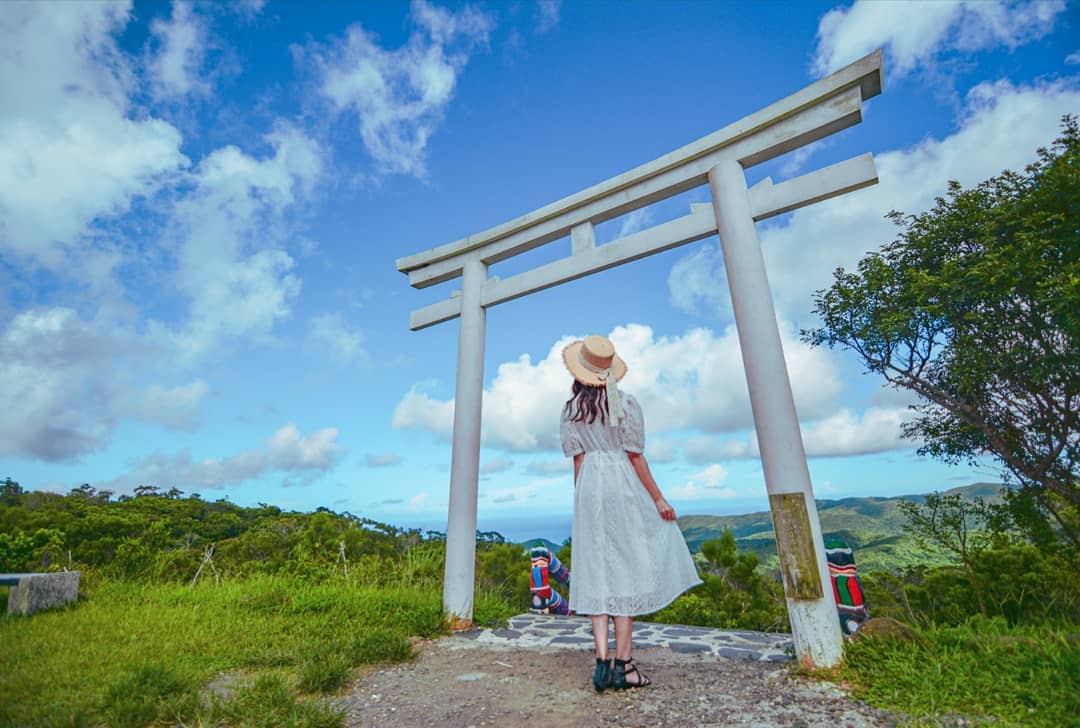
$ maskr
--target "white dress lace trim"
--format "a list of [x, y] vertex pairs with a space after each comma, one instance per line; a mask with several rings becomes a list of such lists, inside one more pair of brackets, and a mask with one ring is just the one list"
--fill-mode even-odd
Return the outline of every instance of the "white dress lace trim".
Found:
[[585, 453], [576, 485], [572, 535], [572, 579], [568, 606], [577, 613], [631, 616], [654, 612], [667, 605], [689, 588], [701, 582], [682, 534], [675, 522], [663, 520], [628, 458], [627, 451], [641, 453], [644, 449], [644, 423], [641, 408], [634, 397], [623, 393], [624, 418], [616, 429], [598, 420], [592, 423], [572, 422], [564, 408], [560, 430], [563, 452], [568, 456]]

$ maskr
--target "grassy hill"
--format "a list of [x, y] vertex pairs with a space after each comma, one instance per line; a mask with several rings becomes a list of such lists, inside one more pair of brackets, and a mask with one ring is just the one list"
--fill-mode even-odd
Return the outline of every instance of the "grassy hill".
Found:
[[[902, 501], [925, 502], [926, 494], [885, 498], [873, 497], [816, 501], [824, 539], [839, 538], [847, 542], [855, 551], [856, 565], [864, 572], [876, 569], [898, 569], [915, 564], [932, 565], [935, 560], [917, 546], [914, 540], [902, 530], [906, 520], [898, 504]], [[677, 520], [692, 552], [697, 552], [704, 541], [719, 537], [725, 527], [731, 530], [740, 549], [756, 552], [767, 569], [778, 568], [778, 563], [772, 519], [769, 511], [731, 516], [683, 516]], [[945, 493], [997, 502], [1002, 498], [1002, 485], [993, 483], [978, 483], [952, 489]]]

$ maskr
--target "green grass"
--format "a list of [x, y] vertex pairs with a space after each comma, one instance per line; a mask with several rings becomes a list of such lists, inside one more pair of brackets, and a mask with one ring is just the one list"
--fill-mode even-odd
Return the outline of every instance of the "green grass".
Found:
[[1068, 630], [1049, 627], [1008, 627], [1003, 620], [973, 619], [961, 627], [932, 628], [920, 630], [921, 639], [910, 641], [888, 637], [856, 638], [846, 645], [844, 663], [837, 676], [848, 682], [857, 697], [882, 708], [907, 714], [915, 725], [937, 726], [950, 714], [961, 714], [980, 724], [985, 722], [1000, 726], [1075, 726], [1080, 710], [1080, 647], [1075, 626]]
[[[0, 644], [4, 644], [4, 679], [0, 681], [0, 725], [145, 725], [154, 721], [200, 725], [337, 725], [341, 721], [318, 701], [318, 693], [337, 692], [347, 682], [352, 668], [363, 663], [406, 660], [413, 655], [410, 637], [432, 637], [445, 633], [440, 590], [436, 585], [371, 587], [344, 583], [312, 583], [289, 577], [253, 577], [245, 580], [201, 583], [194, 587], [103, 582], [73, 606], [28, 617], [0, 617]], [[221, 672], [245, 676], [231, 698], [207, 699], [205, 688]], [[477, 616], [493, 621], [519, 611], [490, 596], [478, 594]]]

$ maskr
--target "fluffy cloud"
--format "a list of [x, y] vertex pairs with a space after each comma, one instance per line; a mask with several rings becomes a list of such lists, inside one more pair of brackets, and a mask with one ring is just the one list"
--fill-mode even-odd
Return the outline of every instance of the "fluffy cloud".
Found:
[[155, 453], [138, 461], [132, 471], [100, 486], [111, 490], [126, 492], [141, 484], [150, 484], [191, 489], [217, 489], [237, 484], [275, 472], [301, 475], [307, 483], [334, 467], [345, 451], [337, 442], [337, 428], [326, 428], [302, 437], [295, 425], [288, 424], [276, 431], [262, 448], [247, 450], [223, 459], [213, 458], [195, 461], [188, 449], [171, 457], [163, 453]]
[[723, 486], [727, 479], [728, 474], [726, 469], [720, 464], [714, 463], [703, 470], [691, 476], [684, 486], [673, 488], [667, 492], [668, 497], [678, 500], [721, 499], [735, 498], [739, 496], [732, 488]]
[[[0, 452], [57, 461], [103, 449], [120, 418], [132, 418], [174, 429], [193, 430], [210, 385], [201, 379], [174, 381], [173, 363], [192, 363], [225, 340], [265, 340], [274, 324], [289, 315], [300, 284], [287, 248], [292, 230], [288, 216], [296, 201], [309, 195], [322, 170], [321, 150], [300, 131], [281, 125], [266, 137], [270, 155], [250, 155], [230, 146], [208, 153], [193, 172], [180, 150], [182, 139], [176, 128], [135, 106], [143, 70], [153, 92], [181, 94], [203, 90], [194, 75], [200, 63], [205, 28], [186, 3], [174, 5], [172, 18], [152, 25], [161, 53], [141, 61], [120, 51], [115, 40], [131, 19], [130, 3], [67, 3], [62, 12], [41, 3], [11, 3], [0, 16], [0, 196], [0, 256], [17, 272], [16, 280], [43, 280], [60, 291], [66, 304], [24, 308], [0, 326], [0, 337], [5, 343], [0, 399], [12, 399], [0, 414]], [[179, 320], [139, 322], [138, 296], [125, 288], [116, 272], [123, 270], [140, 280], [150, 267], [165, 293], [178, 292], [189, 306]], [[30, 299], [48, 301], [52, 287], [44, 284]]]
[[526, 469], [529, 473], [542, 477], [561, 476], [572, 471], [573, 467], [571, 458], [560, 458], [554, 459], [535, 460], [528, 465]]
[[261, 160], [231, 146], [216, 150], [200, 162], [192, 193], [178, 203], [172, 226], [178, 241], [176, 282], [181, 293], [190, 300], [190, 317], [184, 328], [175, 335], [175, 342], [187, 359], [194, 359], [223, 340], [245, 337], [265, 341], [275, 323], [291, 315], [291, 303], [300, 291], [300, 279], [291, 272], [294, 262], [283, 246], [288, 232], [286, 214], [294, 203], [309, 194], [322, 172], [323, 160], [319, 146], [299, 130], [283, 126], [266, 137], [274, 152]]
[[169, 388], [153, 384], [121, 406], [121, 412], [145, 422], [158, 424], [172, 430], [193, 431], [197, 429], [199, 410], [202, 401], [210, 392], [210, 386], [200, 378], [187, 384]]
[[[905, 407], [869, 407], [860, 415], [846, 408], [828, 416], [801, 426], [802, 437], [807, 457], [827, 457], [861, 455], [915, 447], [921, 444], [901, 437], [901, 425], [912, 417], [913, 413]], [[714, 461], [759, 457], [759, 450], [756, 435], [752, 432], [748, 438], [724, 438], [712, 436], [690, 437], [685, 448], [685, 458], [692, 463], [701, 464]]]
[[822, 17], [817, 33], [818, 46], [813, 63], [814, 71], [821, 76], [830, 73], [880, 47], [886, 47], [889, 56], [887, 68], [892, 76], [903, 76], [933, 60], [938, 55], [948, 50], [971, 51], [998, 46], [1011, 49], [1043, 37], [1051, 30], [1055, 20], [1067, 8], [1064, 0], [1038, 0], [999, 2], [980, 0], [960, 0], [944, 2], [919, 3], [917, 9], [907, 3], [872, 2], [859, 0], [850, 6], [834, 8]]
[[135, 116], [128, 107], [134, 72], [128, 58], [118, 51], [114, 37], [130, 19], [129, 3], [70, 3], [60, 13], [53, 5], [37, 3], [7, 3], [0, 15], [0, 180], [0, 255], [43, 268], [65, 279], [77, 274], [80, 283], [96, 288], [108, 287], [121, 254], [111, 236], [87, 236], [96, 223], [128, 211], [136, 198], [150, 197], [189, 162], [180, 151], [181, 135], [172, 125], [153, 117]]
[[500, 456], [496, 456], [495, 458], [488, 460], [481, 464], [479, 471], [482, 474], [494, 474], [507, 471], [512, 468], [513, 463], [510, 459]]
[[114, 402], [121, 394], [110, 379], [99, 380], [93, 375], [108, 368], [124, 345], [123, 340], [80, 320], [74, 310], [58, 307], [26, 311], [18, 314], [0, 334], [0, 382], [0, 455], [22, 455], [49, 461], [64, 460], [100, 449], [115, 425]]
[[343, 40], [326, 48], [315, 47], [311, 51], [320, 76], [319, 91], [339, 111], [352, 110], [359, 116], [360, 134], [365, 148], [383, 173], [397, 173], [425, 177], [425, 155], [428, 140], [436, 130], [453, 95], [457, 78], [475, 47], [486, 42], [494, 22], [487, 15], [468, 7], [456, 14], [421, 0], [414, 0], [411, 15], [416, 27], [405, 46], [390, 51], [378, 44], [376, 36], [359, 25], [349, 27]]
[[366, 358], [367, 353], [363, 347], [365, 337], [361, 332], [347, 325], [339, 313], [326, 313], [312, 317], [309, 338], [312, 344], [317, 348], [327, 352], [334, 358], [342, 362], [348, 362]]
[[208, 30], [205, 20], [194, 13], [192, 3], [174, 0], [171, 19], [167, 20], [155, 20], [151, 25], [151, 33], [158, 46], [157, 52], [148, 63], [148, 74], [152, 82], [153, 94], [159, 99], [206, 94], [210, 89], [209, 84], [199, 76], [204, 60]]
[[402, 461], [402, 457], [396, 453], [388, 451], [384, 453], [369, 453], [365, 454], [365, 462], [368, 467], [385, 467], [400, 464]]
[[[708, 432], [733, 432], [753, 426], [737, 335], [731, 326], [720, 337], [706, 329], [694, 329], [681, 336], [655, 338], [650, 327], [634, 324], [612, 330], [610, 337], [618, 350], [631, 366], [620, 386], [637, 397], [645, 412], [648, 433], [696, 429]], [[528, 355], [499, 365], [490, 386], [484, 392], [482, 439], [487, 446], [522, 452], [553, 451], [559, 448], [558, 412], [552, 410], [552, 402], [563, 402], [569, 395], [569, 383], [561, 353], [564, 346], [579, 337], [567, 336], [555, 343], [545, 358], [534, 365]], [[832, 411], [841, 388], [829, 352], [811, 348], [793, 338], [785, 326], [784, 345], [796, 401], [803, 417], [818, 418]], [[431, 385], [416, 384], [397, 405], [392, 420], [393, 428], [430, 430], [446, 440], [452, 435], [453, 400], [437, 400], [426, 391]]]
[[[883, 216], [894, 208], [911, 214], [928, 209], [953, 179], [969, 187], [1008, 168], [1021, 169], [1034, 159], [1036, 149], [1049, 143], [1060, 132], [1060, 117], [1080, 107], [1080, 93], [1075, 80], [1016, 87], [1008, 82], [982, 83], [968, 92], [957, 131], [942, 139], [927, 138], [909, 147], [874, 154], [880, 181], [874, 186], [795, 211], [783, 221], [758, 228], [773, 295], [781, 318], [798, 322], [807, 321], [814, 291], [829, 286], [835, 267], [853, 268], [861, 257], [895, 237], [897, 228]], [[719, 247], [708, 243], [674, 264], [668, 279], [672, 304], [689, 311], [709, 310], [723, 320], [730, 320], [730, 298]]]

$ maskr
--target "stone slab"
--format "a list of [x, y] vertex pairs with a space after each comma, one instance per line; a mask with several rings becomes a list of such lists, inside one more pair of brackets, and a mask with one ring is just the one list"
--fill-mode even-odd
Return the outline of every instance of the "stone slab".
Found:
[[78, 594], [80, 571], [20, 575], [17, 584], [9, 588], [7, 614], [12, 615], [30, 615], [40, 611], [61, 606], [77, 600]]

